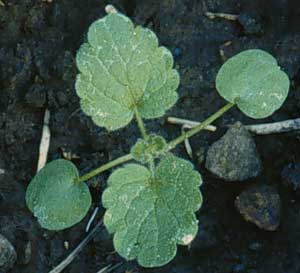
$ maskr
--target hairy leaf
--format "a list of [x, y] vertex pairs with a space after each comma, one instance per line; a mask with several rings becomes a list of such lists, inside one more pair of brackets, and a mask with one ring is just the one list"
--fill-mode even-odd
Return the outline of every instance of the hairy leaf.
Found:
[[50, 162], [37, 173], [28, 186], [26, 194], [26, 202], [28, 207], [37, 218], [42, 227], [51, 230], [61, 230], [70, 227], [83, 219], [87, 212], [91, 204], [91, 196], [88, 187], [85, 183], [75, 182], [78, 177], [78, 172], [76, 166], [69, 161], [61, 159]]
[[164, 115], [165, 111], [174, 105], [177, 100], [176, 90], [179, 84], [179, 73], [173, 68], [173, 58], [169, 50], [164, 47], [159, 47], [157, 37], [151, 30], [139, 26], [135, 27], [128, 17], [118, 14], [110, 14], [95, 22], [90, 27], [88, 33], [88, 42], [83, 44], [77, 54], [77, 66], [81, 73], [77, 76], [76, 85], [77, 94], [81, 99], [81, 106], [84, 112], [91, 117], [97, 125], [105, 127], [110, 130], [114, 130], [123, 127], [131, 121], [135, 107], [144, 118], [155, 118]]
[[254, 118], [264, 118], [269, 116], [281, 106], [287, 97], [289, 88], [289, 78], [279, 67], [275, 58], [265, 51], [257, 49], [252, 49], [241, 52], [225, 62], [217, 74], [216, 83], [216, 87], [220, 95], [228, 101], [234, 103], [236, 103], [239, 109], [248, 116]]
[[130, 164], [118, 169], [109, 177], [108, 184], [108, 188], [104, 191], [102, 199], [103, 205], [107, 210], [104, 217], [104, 223], [110, 233], [114, 233], [114, 245], [117, 252], [122, 256], [128, 260], [137, 259], [139, 264], [145, 267], [154, 267], [161, 266], [167, 263], [175, 256], [177, 249], [177, 244], [186, 245], [190, 243], [196, 235], [198, 228], [197, 220], [194, 212], [198, 210], [202, 203], [202, 197], [199, 188], [202, 182], [200, 174], [193, 169], [193, 165], [189, 162], [169, 154], [156, 166], [154, 177], [147, 168], [141, 165], [135, 164]]
[[164, 138], [158, 135], [152, 134], [145, 139], [139, 139], [135, 145], [131, 148], [131, 153], [134, 159], [142, 163], [147, 163], [163, 154], [165, 150], [167, 144]]

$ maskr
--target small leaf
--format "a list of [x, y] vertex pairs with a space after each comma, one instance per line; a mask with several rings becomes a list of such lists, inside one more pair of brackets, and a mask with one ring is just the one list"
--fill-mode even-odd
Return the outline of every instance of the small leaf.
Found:
[[69, 161], [61, 159], [50, 162], [37, 173], [28, 186], [26, 194], [26, 202], [28, 207], [37, 218], [42, 227], [51, 230], [61, 230], [72, 226], [82, 220], [88, 211], [91, 204], [91, 196], [87, 185], [82, 182], [76, 182], [78, 175], [78, 171], [75, 165]]
[[146, 163], [151, 161], [153, 159], [157, 158], [164, 153], [167, 144], [164, 138], [158, 135], [152, 134], [145, 139], [139, 139], [135, 145], [131, 148], [131, 153], [134, 159], [142, 163]]
[[280, 108], [288, 95], [289, 85], [290, 85], [288, 76], [282, 71], [280, 69], [275, 58], [265, 51], [257, 49], [250, 49], [242, 52], [227, 60], [222, 66], [217, 75], [216, 82], [216, 87], [219, 93], [223, 98], [232, 103], [236, 103], [238, 107], [243, 113], [252, 118], [264, 118], [273, 114], [273, 112]]
[[129, 164], [116, 170], [108, 179], [108, 187], [104, 192], [102, 198], [103, 205], [107, 210], [104, 217], [104, 223], [110, 233], [114, 233], [114, 245], [117, 252], [122, 256], [128, 260], [137, 259], [140, 265], [146, 267], [154, 267], [161, 266], [169, 262], [176, 254], [177, 248], [176, 244], [186, 245], [190, 243], [196, 235], [198, 228], [197, 220], [194, 212], [198, 210], [202, 203], [202, 197], [199, 188], [202, 182], [200, 174], [193, 169], [193, 165], [187, 161], [169, 154], [156, 166], [154, 177], [146, 167], [136, 164]]
[[105, 127], [110, 130], [115, 130], [128, 124], [133, 118], [134, 109], [137, 108], [143, 118], [155, 118], [164, 115], [165, 111], [174, 105], [177, 100], [176, 90], [179, 84], [179, 75], [173, 67], [173, 58], [169, 50], [164, 47], [159, 47], [157, 37], [151, 30], [139, 26], [135, 27], [129, 18], [118, 13], [108, 15], [92, 24], [88, 32], [88, 43], [83, 44], [77, 54], [77, 66], [81, 73], [77, 76], [76, 85], [77, 94], [81, 99], [81, 106], [84, 112], [91, 117], [97, 125]]

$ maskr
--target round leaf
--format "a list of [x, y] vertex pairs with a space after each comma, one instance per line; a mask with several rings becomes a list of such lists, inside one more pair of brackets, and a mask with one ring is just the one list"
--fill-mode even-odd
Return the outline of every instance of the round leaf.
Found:
[[80, 182], [76, 182], [78, 175], [78, 171], [75, 165], [69, 161], [61, 159], [50, 162], [36, 174], [28, 186], [26, 194], [26, 202], [28, 207], [37, 218], [42, 227], [51, 230], [61, 230], [72, 226], [82, 220], [88, 211], [91, 204], [91, 197], [87, 184]]
[[223, 98], [232, 103], [236, 103], [238, 107], [243, 113], [252, 118], [264, 118], [273, 114], [273, 112], [280, 108], [288, 95], [289, 85], [290, 85], [288, 76], [282, 71], [280, 69], [275, 58], [265, 51], [257, 49], [250, 49], [242, 52], [227, 60], [222, 66], [217, 75], [216, 82], [216, 87], [219, 93]]
[[164, 47], [159, 47], [157, 37], [151, 30], [139, 26], [135, 27], [129, 18], [120, 14], [110, 14], [90, 25], [88, 33], [88, 43], [83, 44], [77, 54], [77, 65], [80, 72], [76, 81], [76, 91], [81, 100], [81, 107], [86, 114], [90, 116], [97, 125], [105, 127], [109, 130], [115, 130], [128, 124], [133, 118], [134, 109], [137, 108], [143, 118], [155, 118], [164, 115], [165, 111], [174, 105], [177, 100], [176, 90], [179, 84], [179, 75], [173, 67], [173, 58], [169, 50]]
[[108, 179], [108, 187], [104, 192], [102, 198], [103, 205], [107, 210], [104, 217], [104, 223], [110, 233], [114, 233], [114, 245], [117, 252], [122, 256], [128, 260], [137, 259], [140, 265], [146, 267], [154, 267], [161, 266], [169, 262], [176, 254], [177, 248], [176, 244], [187, 245], [192, 241], [197, 233], [198, 227], [198, 223], [194, 212], [198, 210], [202, 203], [202, 197], [199, 188], [202, 182], [200, 174], [193, 169], [193, 165], [189, 162], [171, 155], [167, 155], [159, 164], [156, 168], [154, 175], [144, 166], [136, 164], [129, 164], [116, 170]]

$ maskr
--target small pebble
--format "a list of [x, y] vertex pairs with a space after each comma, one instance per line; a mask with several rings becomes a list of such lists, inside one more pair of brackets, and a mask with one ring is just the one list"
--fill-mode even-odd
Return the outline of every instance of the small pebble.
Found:
[[235, 201], [235, 205], [238, 210], [244, 218], [245, 220], [253, 223], [260, 228], [269, 231], [274, 231], [278, 228], [280, 221], [281, 200], [279, 195], [273, 187], [265, 185], [255, 185], [249, 187], [245, 190], [237, 197]]
[[237, 122], [229, 129], [224, 136], [209, 147], [207, 154], [205, 167], [215, 175], [227, 181], [243, 181], [258, 176], [261, 171], [261, 162], [257, 152], [255, 142], [250, 134], [243, 126], [240, 122]]
[[4, 236], [0, 234], [0, 273], [7, 273], [13, 266], [16, 261], [17, 257], [16, 251], [15, 250], [13, 246]]

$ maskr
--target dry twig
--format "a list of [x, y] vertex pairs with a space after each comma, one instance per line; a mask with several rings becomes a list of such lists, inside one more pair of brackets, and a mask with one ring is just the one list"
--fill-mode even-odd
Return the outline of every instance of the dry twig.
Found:
[[[259, 135], [263, 135], [279, 133], [288, 132], [298, 130], [300, 130], [300, 118], [296, 118], [298, 119], [292, 119], [278, 122], [261, 124], [247, 125], [243, 126], [250, 132]], [[192, 128], [200, 124], [200, 122], [193, 121], [179, 118], [170, 117], [166, 119], [168, 120], [167, 121], [173, 124], [177, 124], [185, 126], [185, 128]], [[206, 129], [210, 131], [215, 131], [217, 127], [213, 126], [211, 128], [207, 127]]]
[[298, 119], [292, 119], [278, 122], [261, 124], [251, 125], [246, 125], [245, 128], [249, 131], [255, 134], [259, 135], [263, 135], [280, 133], [298, 130], [300, 130], [300, 118], [296, 118]]
[[[178, 124], [186, 126], [184, 127], [189, 129], [194, 127], [200, 124], [201, 123], [185, 119], [173, 117], [168, 117], [166, 121], [172, 124]], [[204, 129], [212, 132], [216, 131], [217, 127], [216, 127], [212, 125], [209, 125]]]
[[102, 220], [97, 223], [97, 224], [87, 236], [63, 261], [57, 266], [52, 270], [48, 273], [59, 273], [63, 271], [74, 259], [79, 253], [90, 241], [93, 237], [99, 230], [99, 229], [102, 225]]
[[96, 207], [93, 212], [93, 213], [90, 218], [87, 224], [86, 229], [85, 231], [88, 232], [90, 228], [90, 227], [94, 220], [96, 216], [99, 209], [99, 207]]
[[234, 21], [238, 19], [238, 15], [225, 13], [217, 13], [209, 12], [205, 12], [205, 15], [210, 19], [220, 18], [232, 21]]
[[96, 273], [107, 273], [111, 272], [115, 269], [119, 267], [119, 266], [123, 264], [122, 262], [119, 263], [113, 266], [111, 265], [109, 265], [103, 268], [99, 271]]
[[42, 133], [41, 140], [39, 148], [39, 155], [37, 168], [37, 172], [44, 167], [47, 161], [48, 154], [50, 142], [50, 137], [51, 137], [49, 125], [50, 115], [50, 113], [48, 109], [45, 109], [44, 120]]
[[[193, 153], [188, 137], [187, 140], [186, 138], [184, 142], [185, 148], [187, 153], [192, 160], [193, 156]], [[189, 129], [192, 127], [184, 125], [182, 127], [182, 133], [186, 132], [185, 131], [185, 129]]]

